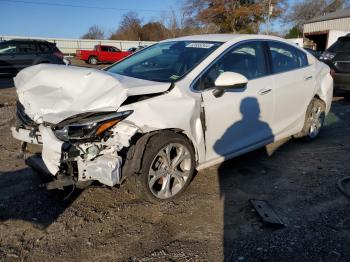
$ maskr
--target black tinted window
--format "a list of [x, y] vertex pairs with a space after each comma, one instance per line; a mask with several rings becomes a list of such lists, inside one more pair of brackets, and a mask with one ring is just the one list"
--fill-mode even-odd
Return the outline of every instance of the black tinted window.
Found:
[[272, 62], [272, 69], [274, 73], [278, 73], [287, 71], [299, 68], [300, 67], [305, 66], [308, 64], [306, 54], [301, 51], [287, 44], [282, 43], [278, 42], [269, 42], [269, 48], [271, 56]]
[[108, 52], [109, 51], [109, 47], [105, 46], [101, 46], [101, 51], [103, 51]]
[[39, 49], [40, 51], [46, 53], [51, 51], [51, 48], [49, 44], [45, 43], [38, 43]]
[[18, 42], [17, 45], [17, 49], [18, 53], [34, 53], [36, 52], [36, 48], [35, 43], [31, 42]]
[[4, 43], [0, 43], [0, 54], [8, 54], [15, 53], [16, 51], [16, 45], [12, 42], [2, 42]]
[[216, 79], [221, 73], [226, 72], [234, 72], [239, 73], [243, 75], [248, 79], [252, 79], [264, 76], [267, 74], [266, 65], [263, 46], [261, 42], [252, 42], [250, 43], [240, 44], [239, 46], [235, 47], [227, 53], [211, 66], [203, 75], [197, 82], [194, 87], [195, 89], [202, 90], [213, 87]]
[[109, 47], [109, 51], [112, 52], [119, 52], [120, 50], [115, 47]]
[[336, 50], [333, 51], [345, 52], [349, 52], [350, 50], [350, 38], [348, 37], [342, 37], [340, 38], [339, 38], [337, 42], [338, 42], [338, 44]]

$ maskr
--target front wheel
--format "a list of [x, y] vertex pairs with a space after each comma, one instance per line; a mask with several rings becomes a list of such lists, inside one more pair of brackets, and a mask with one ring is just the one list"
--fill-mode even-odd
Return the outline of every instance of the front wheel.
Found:
[[130, 177], [129, 182], [134, 192], [142, 198], [151, 202], [158, 202], [171, 200], [181, 194], [189, 184], [193, 175], [195, 166], [194, 149], [188, 140], [183, 136], [179, 134], [170, 132], [164, 132], [153, 136], [149, 141], [145, 147], [142, 164], [141, 173], [137, 175], [135, 174]]
[[297, 133], [296, 137], [305, 137], [309, 140], [313, 140], [317, 138], [319, 134], [324, 123], [325, 117], [325, 109], [326, 107], [324, 102], [319, 99], [315, 98], [310, 102], [310, 103], [308, 107], [304, 124], [302, 131], [298, 134]]

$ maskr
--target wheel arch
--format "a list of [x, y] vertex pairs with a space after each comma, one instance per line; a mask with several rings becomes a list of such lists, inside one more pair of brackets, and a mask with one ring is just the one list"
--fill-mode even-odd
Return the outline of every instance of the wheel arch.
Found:
[[98, 61], [98, 57], [95, 55], [89, 55], [88, 60], [93, 57], [97, 59]]
[[[152, 131], [145, 133], [137, 133], [131, 137], [130, 146], [127, 150], [125, 157], [125, 163], [123, 166], [123, 180], [133, 174], [139, 174], [142, 168], [143, 157], [145, 150], [147, 144], [153, 136], [159, 134], [168, 132], [175, 133], [180, 135], [189, 142], [192, 147], [194, 151], [196, 167], [198, 165], [199, 157], [198, 153], [198, 149], [195, 145], [194, 141], [188, 136], [184, 130], [176, 128], [169, 128], [165, 129], [161, 129]], [[131, 161], [132, 158], [135, 161]]]
[[328, 72], [330, 71], [326, 70], [324, 74], [318, 78], [318, 81], [316, 81], [317, 87], [314, 97], [325, 103], [326, 108], [326, 113], [327, 115], [330, 110], [333, 96], [333, 79], [329, 73]]

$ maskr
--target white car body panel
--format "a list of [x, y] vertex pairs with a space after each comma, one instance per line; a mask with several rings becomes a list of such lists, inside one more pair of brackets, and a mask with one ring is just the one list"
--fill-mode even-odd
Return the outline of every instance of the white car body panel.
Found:
[[37, 123], [47, 122], [55, 124], [71, 116], [81, 113], [99, 111], [116, 111], [120, 105], [128, 96], [164, 92], [169, 88], [170, 84], [142, 80], [124, 76], [112, 74], [102, 71], [90, 68], [74, 67], [68, 67], [63, 65], [39, 64], [22, 70], [14, 79], [15, 84], [19, 100], [25, 108], [26, 114]]
[[[211, 161], [222, 156], [224, 156], [247, 147], [251, 146], [252, 142], [265, 141], [269, 140], [272, 143], [273, 136], [267, 125], [262, 125], [263, 122], [271, 125], [273, 120], [274, 105], [273, 82], [266, 77], [262, 77], [248, 82], [247, 86], [242, 92], [241, 90], [225, 92], [223, 96], [218, 98], [214, 97], [211, 90], [202, 92], [205, 109], [207, 131], [206, 134], [206, 161]], [[244, 99], [249, 99], [252, 98], [258, 102], [257, 108], [258, 112], [252, 110], [246, 114], [254, 114], [248, 119], [242, 120], [241, 103]], [[269, 87], [272, 91], [265, 94], [259, 94]], [[256, 121], [255, 112], [261, 121]], [[253, 130], [256, 132], [251, 132]]]
[[[99, 163], [99, 157], [92, 161], [78, 160], [79, 170], [88, 170], [85, 174], [79, 174], [79, 180], [94, 179], [108, 185], [114, 185], [116, 180], [114, 176], [119, 172], [122, 161], [118, 153], [124, 147], [128, 147], [130, 139], [137, 133], [145, 134], [149, 132], [170, 129], [178, 130], [187, 136], [192, 143], [196, 153], [197, 169], [201, 169], [278, 140], [300, 132], [304, 123], [307, 105], [315, 95], [325, 102], [327, 113], [330, 108], [333, 91], [333, 85], [328, 66], [318, 61], [308, 54], [309, 66], [301, 69], [266, 76], [249, 81], [246, 90], [227, 92], [220, 98], [213, 97], [212, 90], [206, 90], [201, 92], [192, 90], [191, 86], [198, 75], [228, 48], [242, 41], [253, 40], [273, 40], [291, 44], [287, 41], [273, 36], [245, 35], [201, 35], [179, 38], [175, 40], [221, 41], [225, 42], [200, 63], [183, 78], [177, 81], [169, 91], [170, 84], [143, 80], [114, 74], [89, 68], [82, 68], [53, 65], [38, 65], [22, 70], [15, 79], [18, 96], [28, 116], [39, 124], [44, 148], [42, 154], [45, 163], [52, 174], [56, 174], [60, 163], [59, 154], [62, 141], [57, 139], [45, 122], [56, 124], [69, 117], [86, 112], [117, 111], [134, 110], [132, 114], [112, 128], [114, 136], [106, 142], [83, 144], [87, 148], [94, 145], [108, 145], [109, 150], [104, 151]], [[241, 101], [246, 98], [256, 99], [259, 108], [258, 117], [259, 121], [247, 122], [247, 126], [238, 126], [239, 134], [227, 132], [234, 124], [239, 123], [242, 118], [240, 107]], [[127, 97], [145, 94], [160, 94], [150, 98], [122, 106]], [[260, 132], [248, 134], [253, 125]], [[24, 141], [31, 141], [18, 136], [14, 130], [14, 137]], [[228, 133], [220, 143], [216, 142]], [[204, 107], [205, 119], [201, 113]], [[312, 78], [305, 80], [310, 74]]]

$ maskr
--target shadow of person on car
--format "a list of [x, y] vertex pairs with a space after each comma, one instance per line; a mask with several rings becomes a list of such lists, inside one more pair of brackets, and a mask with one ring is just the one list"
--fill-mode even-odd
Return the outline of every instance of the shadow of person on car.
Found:
[[30, 222], [37, 227], [41, 228], [45, 228], [52, 224], [74, 201], [79, 196], [82, 191], [76, 189], [71, 195], [70, 193], [72, 188], [68, 188], [65, 190], [55, 190], [47, 191], [45, 187], [40, 186], [49, 181], [47, 177], [42, 177], [30, 168], [25, 168], [20, 170], [8, 172], [0, 172], [0, 223], [9, 220], [21, 220]]
[[[241, 210], [237, 210], [237, 201], [247, 203], [250, 198], [254, 197], [254, 193], [250, 192], [248, 188], [244, 193], [244, 186], [239, 189], [240, 193], [236, 192], [237, 186], [245, 181], [247, 174], [259, 176], [259, 172], [254, 170], [262, 167], [255, 160], [259, 158], [262, 159], [267, 156], [262, 150], [258, 150], [251, 153], [221, 164], [218, 169], [218, 177], [220, 189], [220, 194], [224, 202], [223, 229], [223, 245], [224, 261], [230, 260], [232, 251], [230, 246], [232, 246], [232, 241], [236, 238], [239, 231], [236, 227], [241, 224], [241, 220], [247, 218], [237, 217]], [[257, 99], [253, 97], [248, 97], [243, 99], [240, 105], [240, 110], [242, 118], [227, 129], [221, 138], [217, 140], [214, 145], [214, 149], [216, 153], [223, 156], [227, 156], [228, 145], [232, 145], [228, 150], [236, 152], [262, 141], [269, 143], [273, 141], [273, 134], [269, 124], [260, 120], [260, 107]], [[253, 170], [251, 173], [249, 169]]]

